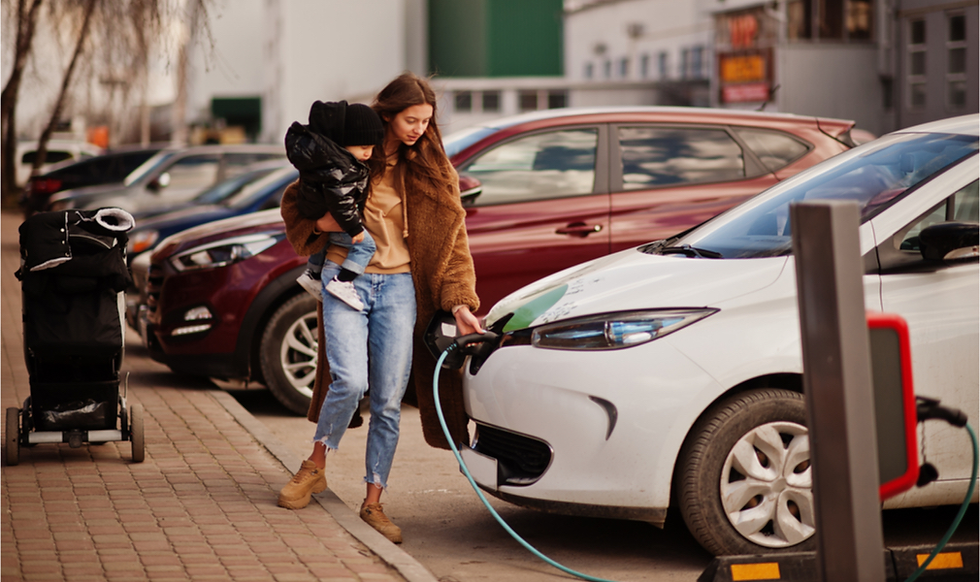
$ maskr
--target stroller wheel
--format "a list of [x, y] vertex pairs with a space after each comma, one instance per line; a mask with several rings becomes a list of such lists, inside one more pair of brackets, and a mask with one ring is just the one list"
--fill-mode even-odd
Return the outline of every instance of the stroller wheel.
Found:
[[5, 424], [6, 460], [6, 464], [10, 466], [19, 465], [20, 433], [20, 413], [19, 409], [11, 407], [6, 409]]
[[130, 427], [130, 433], [132, 448], [132, 458], [133, 462], [143, 462], [145, 457], [144, 427], [143, 414], [143, 407], [139, 404], [134, 404], [129, 407]]

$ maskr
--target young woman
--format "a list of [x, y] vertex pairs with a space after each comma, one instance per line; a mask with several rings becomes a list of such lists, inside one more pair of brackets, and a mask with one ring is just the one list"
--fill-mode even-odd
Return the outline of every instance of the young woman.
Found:
[[[376, 241], [377, 250], [364, 275], [355, 279], [355, 287], [365, 308], [357, 313], [331, 295], [324, 294], [320, 319], [318, 368], [309, 418], [317, 423], [312, 453], [280, 494], [279, 505], [294, 509], [306, 507], [312, 494], [322, 492], [327, 486], [324, 471], [328, 451], [336, 449], [361, 399], [370, 387], [370, 420], [366, 450], [366, 496], [360, 511], [361, 518], [396, 544], [402, 542], [401, 530], [384, 515], [379, 499], [386, 485], [399, 435], [400, 405], [412, 376], [426, 439], [431, 446], [449, 448], [438, 423], [431, 387], [435, 361], [421, 344], [421, 335], [432, 316], [440, 309], [454, 313], [460, 335], [484, 331], [473, 313], [479, 308], [473, 264], [469, 251], [457, 175], [446, 156], [436, 121], [436, 95], [426, 80], [408, 72], [394, 79], [378, 94], [372, 106], [386, 126], [383, 147], [374, 150], [369, 198], [364, 211], [363, 224]], [[308, 255], [325, 245], [327, 233], [340, 229], [329, 214], [316, 221], [305, 219], [296, 210], [297, 183], [283, 193], [282, 212], [290, 242], [300, 255]], [[467, 418], [463, 406], [459, 374], [444, 374], [439, 395], [451, 434], [456, 442], [468, 442]], [[343, 249], [332, 246], [322, 275], [330, 279], [344, 261]]]

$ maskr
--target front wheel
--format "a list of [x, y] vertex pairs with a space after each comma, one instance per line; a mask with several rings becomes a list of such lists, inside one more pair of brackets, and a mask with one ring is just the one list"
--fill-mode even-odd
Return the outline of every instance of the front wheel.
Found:
[[290, 299], [277, 309], [266, 325], [260, 341], [260, 363], [262, 374], [268, 387], [276, 399], [292, 412], [301, 415], [307, 414], [310, 405], [317, 365], [318, 342], [317, 319], [317, 301], [306, 292]]
[[781, 389], [756, 389], [733, 396], [715, 405], [695, 426], [682, 451], [678, 468], [678, 498], [681, 512], [690, 531], [704, 548], [716, 555], [753, 554], [777, 551], [809, 551], [815, 549], [815, 526], [809, 444], [803, 394]]

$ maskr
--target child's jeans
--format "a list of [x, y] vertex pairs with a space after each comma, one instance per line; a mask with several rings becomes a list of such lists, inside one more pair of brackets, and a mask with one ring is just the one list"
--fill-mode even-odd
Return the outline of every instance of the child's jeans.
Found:
[[[344, 232], [335, 232], [329, 233], [329, 243], [349, 249], [347, 257], [341, 267], [359, 275], [363, 274], [366, 267], [376, 251], [376, 244], [369, 232], [364, 230], [364, 239], [359, 243], [354, 243], [351, 236]], [[324, 263], [327, 247], [309, 257], [308, 268], [315, 273], [320, 274]]]

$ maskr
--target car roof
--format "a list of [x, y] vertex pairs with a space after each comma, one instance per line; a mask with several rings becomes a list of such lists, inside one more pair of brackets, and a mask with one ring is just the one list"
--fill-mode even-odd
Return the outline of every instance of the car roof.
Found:
[[897, 131], [896, 133], [942, 133], [964, 135], [980, 137], [980, 114], [970, 114], [931, 122], [915, 126]]
[[[766, 119], [787, 121], [814, 120], [815, 116], [806, 116], [788, 113], [777, 113], [730, 109], [670, 106], [602, 106], [600, 107], [578, 107], [541, 110], [497, 119], [477, 124], [475, 126], [496, 129], [502, 129], [525, 123], [560, 118], [564, 120], [575, 117], [598, 116], [632, 116], [653, 115], [657, 116], [672, 115], [680, 117], [699, 117], [723, 119], [752, 119], [758, 122]], [[847, 120], [839, 119], [840, 123], [854, 123]], [[830, 122], [831, 118], [822, 118]]]

